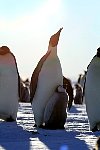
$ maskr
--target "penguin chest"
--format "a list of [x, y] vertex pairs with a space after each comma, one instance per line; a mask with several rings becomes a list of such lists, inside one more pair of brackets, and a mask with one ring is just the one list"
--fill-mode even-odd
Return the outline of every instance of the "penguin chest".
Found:
[[88, 69], [86, 77], [85, 92], [85, 96], [87, 103], [93, 104], [93, 105], [97, 104], [97, 105], [99, 104], [99, 100], [100, 94], [99, 95], [100, 91], [100, 61], [98, 59], [94, 59], [91, 63]]
[[[43, 92], [45, 96], [47, 92], [48, 93], [47, 95], [50, 93], [54, 92], [54, 90], [55, 90], [57, 86], [61, 84], [62, 86], [62, 71], [59, 59], [55, 58], [57, 59], [52, 59], [52, 61], [49, 61], [51, 60], [45, 62], [43, 66], [39, 75], [38, 84], [38, 89], [39, 93], [41, 93], [43, 97]], [[42, 90], [42, 94], [41, 92]]]

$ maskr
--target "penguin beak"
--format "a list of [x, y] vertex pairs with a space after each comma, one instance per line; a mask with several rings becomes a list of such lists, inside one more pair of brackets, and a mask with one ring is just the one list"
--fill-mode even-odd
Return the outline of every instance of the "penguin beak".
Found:
[[51, 45], [53, 47], [57, 46], [58, 44], [59, 39], [60, 35], [61, 32], [63, 28], [60, 28], [58, 32], [51, 36], [49, 43], [49, 45]]

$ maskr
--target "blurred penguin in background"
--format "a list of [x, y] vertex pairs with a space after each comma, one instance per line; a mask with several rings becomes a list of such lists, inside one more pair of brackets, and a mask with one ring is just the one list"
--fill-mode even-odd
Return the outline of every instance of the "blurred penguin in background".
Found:
[[18, 101], [23, 102], [30, 102], [30, 93], [29, 88], [30, 84], [29, 79], [26, 79], [24, 82], [21, 78], [20, 80], [20, 100]]
[[63, 76], [63, 88], [67, 90], [66, 91], [68, 95], [68, 105], [69, 111], [71, 109], [73, 101], [73, 89], [72, 85], [71, 80]]
[[75, 84], [75, 91], [74, 104], [82, 104], [82, 94], [83, 96], [82, 88], [80, 84]]

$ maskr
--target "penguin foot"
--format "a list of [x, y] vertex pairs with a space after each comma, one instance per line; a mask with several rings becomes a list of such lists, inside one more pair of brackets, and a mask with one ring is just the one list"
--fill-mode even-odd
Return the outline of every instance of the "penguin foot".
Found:
[[33, 127], [37, 127], [37, 125], [35, 123]]
[[45, 129], [45, 126], [44, 125], [40, 125], [39, 128], [41, 128]]
[[66, 129], [64, 128], [66, 127], [62, 126], [58, 129]]
[[47, 129], [50, 130], [48, 129], [52, 130], [61, 129], [65, 129], [64, 126], [56, 126], [58, 127], [54, 126], [44, 125], [46, 126], [42, 126], [43, 129]]
[[45, 128], [44, 127], [46, 126], [42, 125], [37, 126], [35, 123], [33, 127]]
[[98, 131], [97, 124], [92, 130], [92, 132], [94, 132]]
[[11, 115], [10, 117], [6, 119], [7, 122], [11, 122], [15, 121], [12, 117]]

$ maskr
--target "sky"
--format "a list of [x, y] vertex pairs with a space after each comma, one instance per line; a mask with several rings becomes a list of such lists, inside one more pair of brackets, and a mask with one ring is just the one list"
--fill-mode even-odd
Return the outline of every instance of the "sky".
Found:
[[31, 78], [32, 73], [37, 64], [40, 59], [46, 52], [48, 48], [48, 44], [49, 42], [50, 36], [57, 32], [59, 28], [63, 27], [60, 37], [58, 45], [58, 56], [60, 60], [64, 76], [65, 76], [73, 80], [77, 79], [79, 74], [84, 72], [87, 68], [88, 65], [93, 57], [96, 53], [96, 49], [100, 46], [100, 10], [99, 12], [100, 0], [83, 0], [85, 1], [77, 0], [20, 0], [0, 0], [0, 46], [4, 45], [8, 46], [15, 56], [16, 58], [19, 73], [22, 79]]

